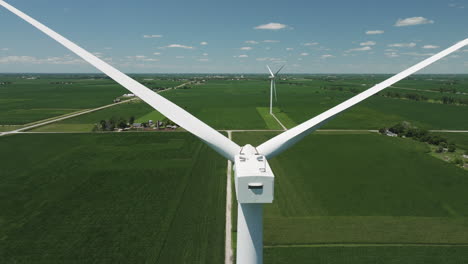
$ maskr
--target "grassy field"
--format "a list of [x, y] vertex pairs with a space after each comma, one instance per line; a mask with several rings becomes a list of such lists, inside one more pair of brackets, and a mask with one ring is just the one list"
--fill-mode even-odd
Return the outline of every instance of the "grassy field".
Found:
[[[208, 79], [204, 84], [192, 85], [190, 89], [180, 89], [168, 91], [160, 94], [188, 111], [208, 124], [218, 129], [278, 129], [278, 125], [268, 116], [269, 94], [268, 80], [259, 78], [246, 80], [224, 80]], [[375, 129], [391, 126], [402, 121], [408, 121], [420, 127], [431, 129], [468, 129], [468, 122], [463, 122], [468, 113], [468, 106], [458, 105], [449, 105], [438, 103], [374, 96], [369, 99], [347, 111], [325, 125], [323, 129]], [[381, 80], [383, 76], [341, 76], [340, 79], [332, 81], [319, 77], [308, 79], [290, 79], [278, 82], [278, 102], [274, 103], [276, 115], [286, 127], [290, 128], [307, 120], [327, 110], [353, 96], [357, 92], [367, 89], [372, 84]], [[114, 116], [135, 117], [137, 121], [144, 121], [150, 118], [162, 117], [150, 107], [142, 106], [133, 108], [117, 107], [102, 111], [94, 114], [63, 121], [63, 123], [88, 124], [94, 124], [103, 119], [108, 119]], [[407, 86], [414, 87], [419, 82], [420, 88], [408, 88], [417, 90], [411, 92], [430, 97], [434, 94], [438, 96], [468, 96], [449, 93], [424, 92], [427, 82], [438, 83], [438, 79], [430, 81], [423, 79], [402, 81], [404, 86], [408, 82], [412, 84]], [[39, 108], [32, 112], [29, 110], [23, 114], [37, 120], [34, 115], [42, 115], [43, 111], [52, 111]], [[3, 123], [11, 123], [16, 119], [20, 119], [16, 114], [10, 115], [4, 114]], [[73, 109], [56, 108], [53, 113], [58, 115]], [[13, 104], [8, 111], [13, 112], [21, 112], [26, 110], [15, 108]], [[104, 95], [97, 94], [96, 98], [104, 98]], [[82, 90], [89, 94], [89, 90]]]
[[[265, 263], [282, 263], [291, 256], [294, 263], [309, 263], [313, 258], [323, 263], [425, 263], [428, 255], [434, 260], [448, 259], [446, 263], [463, 263], [468, 261], [468, 193], [468, 172], [432, 157], [426, 153], [429, 149], [426, 145], [415, 141], [372, 134], [315, 134], [269, 162], [275, 173], [275, 202], [265, 208]], [[234, 139], [240, 143], [259, 143], [274, 135], [263, 133], [234, 133]], [[446, 244], [459, 246], [455, 247], [435, 247]]]
[[[28, 79], [21, 75], [0, 75], [0, 82], [9, 82], [12, 84], [0, 85], [0, 125], [20, 125], [84, 109], [93, 108], [105, 105], [112, 103], [113, 99], [129, 91], [109, 79], [103, 79], [100, 74], [98, 79], [93, 76], [81, 75], [39, 75], [39, 79]], [[143, 77], [138, 76], [135, 78], [141, 82], [146, 83], [148, 87], [171, 87], [176, 86], [182, 83], [181, 81], [163, 79], [154, 79], [150, 82]]]
[[128, 134], [89, 134], [17, 135], [0, 138], [0, 158], [2, 162], [2, 176], [0, 180], [0, 263], [204, 263], [221, 263], [224, 257], [225, 169], [226, 161], [187, 133], [132, 133]]
[[[329, 129], [376, 129], [403, 121], [407, 121], [428, 129], [468, 129], [468, 122], [463, 122], [464, 117], [468, 115], [468, 106], [447, 105], [390, 98], [379, 96], [373, 96], [362, 103], [350, 109], [327, 124], [322, 128]], [[278, 84], [278, 103], [275, 105], [282, 110], [286, 115], [296, 123], [301, 123], [323, 112], [355, 95], [347, 89], [353, 88], [359, 91], [369, 88], [368, 86], [362, 87], [357, 84], [354, 85], [346, 83], [350, 80], [346, 80], [336, 81], [332, 83], [332, 87], [343, 88], [343, 91], [325, 89], [331, 85], [330, 83], [326, 83], [322, 80], [311, 80], [294, 82], [286, 81]], [[283, 121], [281, 117], [278, 118]]]

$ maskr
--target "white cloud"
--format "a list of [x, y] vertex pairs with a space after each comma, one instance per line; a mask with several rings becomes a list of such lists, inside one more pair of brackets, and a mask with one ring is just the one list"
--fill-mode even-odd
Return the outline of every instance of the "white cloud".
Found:
[[274, 22], [266, 24], [265, 24], [254, 27], [254, 29], [269, 30], [278, 30], [287, 28], [288, 26], [283, 24], [277, 23], [272, 23]]
[[422, 17], [412, 17], [410, 18], [402, 19], [398, 19], [394, 26], [398, 27], [411, 26], [426, 24], [433, 24], [434, 22], [435, 21]]
[[199, 44], [203, 46], [208, 45], [208, 42], [203, 41], [204, 42], [202, 42]]
[[206, 58], [200, 58], [202, 59], [198, 59], [198, 61], [202, 62], [206, 62], [210, 60]]
[[143, 61], [150, 62], [154, 62], [159, 61], [159, 59], [151, 58], [145, 58], [141, 60]]
[[414, 56], [421, 57], [426, 57], [435, 55], [435, 53], [423, 53], [413, 52], [410, 52], [406, 53], [402, 53], [402, 55]]
[[112, 47], [104, 47], [104, 50], [112, 50]]
[[141, 55], [138, 55], [134, 56], [126, 56], [126, 58], [132, 60], [148, 62], [152, 62], [159, 61], [159, 59], [151, 58], [147, 58], [147, 56]]
[[421, 48], [426, 49], [438, 49], [439, 47], [440, 46], [432, 45], [426, 45]]
[[10, 49], [8, 48], [0, 48], [1, 51], [8, 51]]
[[153, 55], [157, 55], [158, 56], [162, 54], [160, 52], [156, 52], [154, 53], [153, 54]]
[[287, 51], [291, 51], [295, 49], [293, 48], [286, 48]]
[[178, 59], [182, 59], [186, 57], [182, 56], [177, 56], [174, 58]]
[[233, 57], [242, 58], [248, 58], [249, 56], [245, 54], [241, 54], [243, 55], [235, 56]]
[[190, 46], [183, 45], [179, 44], [170, 44], [170, 45], [162, 47], [160, 48], [175, 48], [190, 49], [194, 49], [194, 47]]
[[264, 57], [262, 58], [258, 58], [255, 60], [260, 61], [274, 61], [278, 62], [283, 60], [279, 58]]
[[143, 35], [143, 38], [160, 38], [163, 36], [161, 35]]
[[394, 52], [389, 52], [385, 53], [386, 56], [390, 58], [392, 58], [399, 57], [398, 53]]
[[329, 58], [333, 58], [336, 56], [329, 54], [324, 54], [326, 55], [323, 55], [320, 57], [324, 59]]
[[388, 47], [401, 48], [412, 48], [416, 46], [417, 44], [413, 42], [409, 43], [401, 43], [389, 44]]
[[300, 56], [309, 56], [309, 53], [301, 53]]
[[208, 56], [208, 53], [204, 53], [201, 55], [205, 56]]
[[309, 43], [305, 43], [302, 45], [307, 46], [315, 46], [319, 44], [318, 42], [311, 42]]
[[454, 8], [463, 9], [466, 7], [458, 4], [452, 3], [448, 5], [450, 6], [448, 7]]
[[384, 34], [385, 31], [381, 30], [369, 30], [371, 31], [366, 31], [366, 34], [369, 35], [373, 35]]
[[4, 64], [13, 63], [37, 64], [56, 64], [63, 65], [78, 64], [82, 64], [86, 63], [83, 60], [73, 57], [69, 55], [66, 55], [62, 57], [57, 57], [39, 58], [31, 56], [14, 56], [0, 57], [0, 63], [6, 63]]
[[377, 44], [376, 42], [372, 41], [368, 41], [366, 42], [360, 43], [360, 46], [373, 46]]
[[260, 43], [258, 42], [253, 40], [249, 40], [244, 42], [247, 44], [252, 44], [255, 45]]
[[281, 41], [277, 40], [265, 40], [262, 42], [267, 43], [278, 43]]
[[353, 52], [358, 51], [356, 52], [363, 51], [368, 51], [373, 49], [369, 46], [366, 46], [364, 47], [351, 49], [346, 52]]
[[241, 47], [240, 50], [248, 51], [254, 49], [251, 47]]

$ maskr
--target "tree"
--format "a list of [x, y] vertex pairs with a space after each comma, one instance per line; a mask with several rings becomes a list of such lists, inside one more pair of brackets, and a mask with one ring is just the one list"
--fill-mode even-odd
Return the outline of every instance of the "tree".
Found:
[[107, 128], [107, 124], [106, 120], [101, 120], [99, 124], [99, 126], [100, 130], [105, 131]]
[[436, 153], [442, 153], [444, 151], [443, 147], [439, 147], [436, 149]]
[[129, 123], [130, 125], [134, 123], [135, 121], [135, 117], [133, 116], [132, 115], [129, 119]]
[[456, 151], [456, 146], [454, 144], [450, 144], [448, 147], [448, 151], [452, 153]]
[[127, 127], [127, 123], [126, 120], [122, 119], [120, 119], [117, 126], [122, 129], [123, 129]]

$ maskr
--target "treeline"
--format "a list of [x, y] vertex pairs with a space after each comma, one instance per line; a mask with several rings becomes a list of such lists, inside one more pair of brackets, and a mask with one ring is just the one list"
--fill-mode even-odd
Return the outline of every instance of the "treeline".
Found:
[[334, 91], [346, 91], [350, 92], [354, 94], [357, 94], [361, 92], [362, 91], [354, 87], [345, 87], [347, 88], [340, 86], [320, 86], [321, 89], [324, 89]]
[[403, 93], [395, 92], [387, 91], [389, 92], [381, 93], [380, 94], [381, 96], [393, 98], [404, 99], [412, 100], [417, 101], [425, 101], [429, 100], [429, 98], [425, 96], [415, 93]]
[[135, 119], [135, 117], [131, 116], [128, 120], [121, 117], [117, 118], [113, 117], [107, 120], [102, 120], [95, 126], [95, 130], [102, 131], [113, 131], [117, 128], [120, 129], [124, 129], [129, 127], [134, 123]]
[[12, 84], [12, 82], [0, 82], [0, 85], [8, 85]]
[[[429, 101], [431, 98], [426, 97], [426, 96], [415, 93], [402, 93], [389, 91], [384, 93], [379, 93], [379, 95], [386, 97], [392, 98], [405, 99], [416, 101]], [[468, 105], [468, 98], [456, 98], [448, 96], [444, 96], [439, 98], [435, 98], [432, 100], [438, 101], [444, 104], [459, 105]]]
[[393, 126], [389, 128], [382, 128], [378, 130], [382, 134], [387, 134], [390, 132], [395, 134], [401, 137], [411, 138], [418, 141], [427, 143], [436, 146], [440, 146], [436, 151], [440, 153], [446, 150], [449, 152], [456, 152], [456, 144], [452, 142], [449, 142], [446, 138], [439, 135], [435, 135], [431, 133], [427, 130], [419, 128], [413, 126], [407, 122], [403, 122]]

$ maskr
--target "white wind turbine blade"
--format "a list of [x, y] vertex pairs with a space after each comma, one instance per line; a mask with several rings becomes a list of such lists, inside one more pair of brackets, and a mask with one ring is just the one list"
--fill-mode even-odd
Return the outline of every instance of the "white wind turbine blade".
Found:
[[349, 108], [375, 94], [390, 86], [416, 72], [454, 52], [467, 45], [468, 45], [468, 39], [465, 39], [433, 56], [392, 77], [355, 96], [317, 116], [269, 140], [257, 147], [257, 151], [268, 158], [271, 158], [279, 154], [293, 145], [309, 134], [314, 131], [341, 112]]
[[275, 76], [277, 76], [281, 70], [286, 66], [284, 65], [282, 66], [281, 66], [279, 70], [275, 73]]
[[184, 128], [191, 133], [198, 137], [221, 155], [234, 162], [234, 156], [240, 152], [240, 147], [235, 143], [178, 106], [144, 86], [136, 81], [85, 50], [47, 27], [4, 1], [0, 0], [1, 5], [16, 15], [23, 19], [73, 52], [113, 79], [118, 83], [130, 91], [167, 117]]
[[275, 76], [269, 66], [268, 65], [266, 66], [270, 73], [272, 78], [276, 77]]

